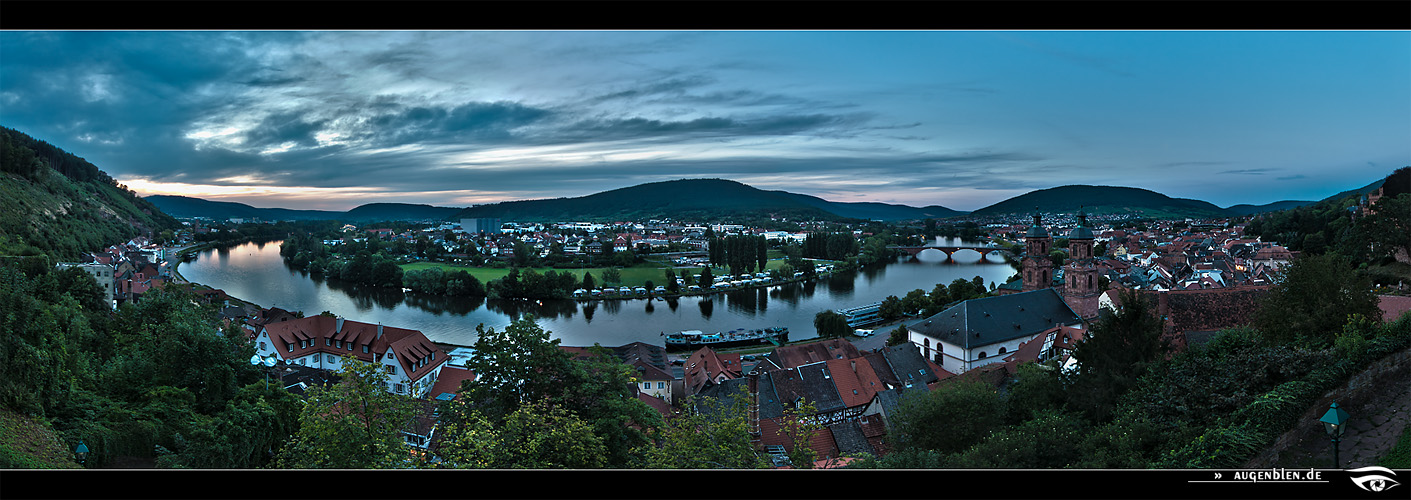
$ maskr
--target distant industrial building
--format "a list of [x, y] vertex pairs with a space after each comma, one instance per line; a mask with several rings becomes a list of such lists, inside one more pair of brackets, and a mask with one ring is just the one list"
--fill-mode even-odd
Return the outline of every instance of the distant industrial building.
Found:
[[497, 234], [501, 233], [502, 221], [498, 218], [474, 218], [472, 219], [461, 219], [461, 226], [463, 232], [473, 234]]

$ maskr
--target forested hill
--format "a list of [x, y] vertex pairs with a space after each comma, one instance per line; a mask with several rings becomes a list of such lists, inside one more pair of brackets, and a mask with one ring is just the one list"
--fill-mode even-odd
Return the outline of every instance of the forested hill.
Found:
[[394, 221], [443, 220], [459, 212], [462, 208], [438, 207], [427, 205], [392, 203], [376, 203], [363, 205], [348, 211], [300, 210], [279, 208], [258, 208], [243, 203], [214, 201], [182, 196], [154, 195], [145, 199], [175, 217], [190, 218], [201, 217], [219, 220], [234, 218], [273, 220], [337, 220], [351, 222], [382, 221]]
[[1080, 209], [1090, 214], [1131, 214], [1154, 218], [1198, 217], [1224, 217], [1228, 215], [1224, 209], [1205, 201], [1175, 198], [1145, 189], [1125, 187], [1078, 185], [1071, 185], [1033, 191], [975, 211], [974, 216], [1031, 213], [1036, 210], [1047, 213], [1059, 212], [1074, 213]]
[[0, 256], [27, 256], [46, 255], [53, 261], [75, 260], [84, 253], [97, 250], [144, 234], [151, 235], [180, 228], [180, 223], [131, 191], [89, 162], [48, 143], [13, 129], [0, 126]]
[[879, 203], [846, 203], [832, 202], [811, 196], [781, 191], [766, 191], [735, 181], [720, 179], [684, 179], [643, 184], [579, 197], [504, 202], [466, 208], [456, 218], [489, 217], [526, 221], [581, 220], [636, 220], [661, 217], [710, 219], [747, 215], [774, 215], [796, 219], [836, 220], [843, 219], [868, 219], [891, 220], [949, 217], [963, 213], [938, 206], [920, 208]]

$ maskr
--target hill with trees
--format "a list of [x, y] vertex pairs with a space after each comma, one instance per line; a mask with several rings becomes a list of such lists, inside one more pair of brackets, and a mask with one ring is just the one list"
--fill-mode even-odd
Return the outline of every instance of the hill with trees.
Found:
[[437, 207], [421, 204], [381, 203], [366, 204], [347, 211], [301, 210], [278, 208], [258, 208], [243, 203], [214, 201], [182, 196], [154, 195], [144, 199], [175, 217], [188, 218], [206, 218], [217, 220], [234, 218], [272, 220], [336, 220], [351, 222], [415, 220], [444, 220], [461, 211], [461, 208]]
[[516, 201], [476, 206], [465, 209], [455, 218], [495, 217], [508, 220], [531, 221], [586, 220], [637, 220], [649, 218], [714, 219], [771, 214], [792, 219], [837, 220], [850, 219], [869, 219], [892, 220], [948, 217], [964, 213], [937, 206], [920, 208], [879, 203], [846, 203], [832, 202], [812, 196], [786, 192], [761, 190], [736, 181], [721, 179], [684, 179], [643, 184], [602, 192], [582, 197]]
[[76, 260], [80, 255], [145, 234], [149, 236], [181, 227], [179, 222], [116, 181], [89, 162], [48, 143], [12, 129], [0, 127], [0, 255], [32, 257], [42, 255], [53, 261]]
[[1078, 185], [1070, 185], [1033, 191], [977, 210], [971, 214], [981, 216], [1031, 213], [1036, 209], [1041, 212], [1077, 212], [1080, 208], [1088, 214], [1129, 214], [1152, 218], [1185, 218], [1225, 217], [1229, 215], [1224, 209], [1205, 201], [1169, 197], [1146, 189], [1126, 187]]

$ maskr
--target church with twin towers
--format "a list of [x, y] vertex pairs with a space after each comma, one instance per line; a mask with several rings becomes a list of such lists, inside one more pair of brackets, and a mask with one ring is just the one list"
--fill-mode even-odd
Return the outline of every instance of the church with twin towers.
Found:
[[[1098, 316], [1099, 298], [1103, 291], [1099, 283], [1099, 275], [1093, 251], [1094, 245], [1094, 234], [1088, 226], [1086, 214], [1080, 209], [1077, 215], [1078, 223], [1066, 236], [1069, 242], [1068, 257], [1062, 267], [1062, 287], [1055, 287], [1065, 302], [1077, 315], [1086, 320], [1093, 320]], [[1022, 278], [1022, 291], [1027, 292], [1053, 287], [1054, 267], [1050, 254], [1053, 239], [1042, 223], [1041, 216], [1036, 209], [1032, 224], [1025, 233], [1025, 257], [1021, 260]]]

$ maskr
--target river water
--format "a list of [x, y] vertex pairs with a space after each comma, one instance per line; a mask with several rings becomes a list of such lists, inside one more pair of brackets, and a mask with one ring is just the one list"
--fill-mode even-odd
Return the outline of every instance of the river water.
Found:
[[279, 254], [279, 242], [246, 244], [200, 252], [194, 261], [182, 263], [178, 271], [187, 280], [224, 290], [229, 295], [267, 307], [277, 307], [310, 315], [328, 311], [353, 320], [419, 330], [434, 342], [467, 346], [475, 341], [477, 324], [499, 330], [521, 315], [532, 314], [539, 325], [567, 346], [616, 346], [638, 341], [662, 346], [662, 334], [684, 330], [718, 331], [739, 328], [789, 327], [791, 341], [818, 337], [812, 320], [818, 312], [865, 305], [920, 288], [928, 292], [937, 284], [981, 276], [987, 285], [1002, 283], [1016, 271], [995, 254], [985, 261], [977, 251], [959, 251], [950, 261], [938, 250], [926, 250], [916, 257], [901, 255], [895, 261], [854, 271], [835, 273], [810, 282], [666, 300], [495, 300], [442, 297], [377, 288], [357, 287], [289, 268]]

